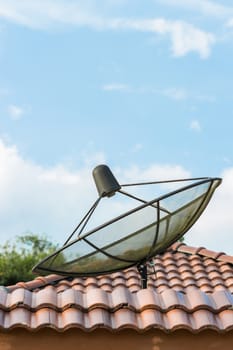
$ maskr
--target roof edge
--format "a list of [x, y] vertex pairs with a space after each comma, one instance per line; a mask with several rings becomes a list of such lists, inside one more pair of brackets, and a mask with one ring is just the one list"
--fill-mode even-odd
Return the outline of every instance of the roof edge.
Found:
[[223, 252], [216, 252], [212, 250], [210, 250], [204, 247], [193, 247], [185, 244], [181, 242], [175, 242], [170, 248], [171, 251], [175, 252], [179, 252], [191, 255], [197, 255], [209, 258], [231, 264], [233, 264], [233, 256], [227, 254]]

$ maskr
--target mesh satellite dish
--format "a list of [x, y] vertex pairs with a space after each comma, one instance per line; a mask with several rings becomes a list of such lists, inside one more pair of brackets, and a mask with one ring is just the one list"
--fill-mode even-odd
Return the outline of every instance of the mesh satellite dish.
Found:
[[[40, 262], [33, 268], [33, 272], [41, 274], [55, 273], [64, 276], [93, 276], [110, 273], [136, 265], [141, 276], [143, 289], [147, 287], [147, 264], [155, 255], [163, 252], [168, 247], [183, 236], [197, 220], [205, 209], [215, 190], [221, 183], [221, 178], [199, 178], [159, 181], [120, 185], [109, 168], [105, 165], [99, 165], [93, 171], [93, 175], [99, 195], [98, 198], [61, 248]], [[138, 203], [131, 209], [109, 221], [91, 230], [87, 230], [87, 225], [102, 198], [111, 197], [117, 193], [134, 200]], [[190, 182], [184, 186], [161, 195], [154, 199], [148, 201], [130, 193], [122, 190], [123, 187], [166, 184], [172, 185], [177, 182]], [[78, 234], [75, 239], [71, 240], [74, 234]]]

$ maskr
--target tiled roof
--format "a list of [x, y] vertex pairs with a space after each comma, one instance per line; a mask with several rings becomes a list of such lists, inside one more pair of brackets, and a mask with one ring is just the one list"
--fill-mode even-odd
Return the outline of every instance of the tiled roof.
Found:
[[207, 329], [215, 330], [219, 333], [233, 331], [233, 257], [222, 253], [218, 253], [202, 248], [193, 248], [181, 243], [176, 243], [163, 254], [154, 257], [155, 273], [148, 277], [148, 289], [141, 289], [139, 276], [136, 268], [131, 268], [127, 270], [103, 276], [83, 278], [67, 278], [55, 275], [50, 275], [46, 277], [38, 277], [33, 281], [17, 283], [15, 286], [1, 287], [0, 298], [0, 329], [5, 330], [22, 327], [32, 331], [48, 327], [61, 331], [75, 327], [88, 331], [101, 328], [113, 331], [118, 331], [122, 329], [134, 329], [141, 332], [154, 328], [169, 332], [179, 329], [186, 329], [194, 333]]

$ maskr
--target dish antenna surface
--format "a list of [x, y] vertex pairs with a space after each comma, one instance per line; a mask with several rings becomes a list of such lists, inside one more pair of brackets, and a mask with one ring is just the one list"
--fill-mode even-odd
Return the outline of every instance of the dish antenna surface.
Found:
[[[97, 199], [78, 225], [68, 238], [62, 247], [41, 261], [33, 268], [33, 272], [41, 274], [55, 273], [64, 276], [93, 276], [110, 273], [136, 265], [141, 276], [143, 289], [147, 287], [147, 264], [155, 255], [163, 252], [173, 243], [181, 238], [197, 220], [205, 209], [215, 190], [220, 184], [222, 180], [218, 178], [207, 178], [209, 177], [186, 179], [158, 181], [120, 185], [107, 165], [99, 165], [93, 171], [93, 175], [99, 195]], [[90, 230], [87, 229], [87, 225], [100, 201], [105, 197], [113, 197], [116, 193], [132, 199], [138, 203], [131, 209], [126, 211], [122, 214]], [[167, 193], [158, 196], [154, 199], [148, 201], [121, 189], [124, 187], [166, 184], [170, 186], [177, 182], [190, 182]], [[72, 238], [76, 233], [76, 239]], [[109, 209], [111, 204], [109, 201]]]

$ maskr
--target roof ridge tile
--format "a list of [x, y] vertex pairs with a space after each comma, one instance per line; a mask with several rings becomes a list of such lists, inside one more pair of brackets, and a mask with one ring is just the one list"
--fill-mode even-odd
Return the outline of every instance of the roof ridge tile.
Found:
[[46, 285], [49, 284], [51, 285], [62, 279], [67, 278], [65, 277], [60, 275], [50, 274], [52, 275], [44, 276], [45, 277], [39, 276], [32, 280], [25, 282], [19, 282], [13, 285], [8, 286], [6, 287], [9, 293], [16, 289], [21, 288], [27, 289], [29, 290], [33, 290], [41, 288]]
[[176, 243], [171, 246], [174, 251], [190, 254], [199, 255], [204, 257], [208, 257], [213, 259], [216, 260], [227, 262], [231, 264], [233, 264], [233, 256], [227, 254], [223, 252], [218, 252], [208, 249], [204, 247], [194, 247], [184, 244], [186, 243], [182, 243], [178, 244]]

